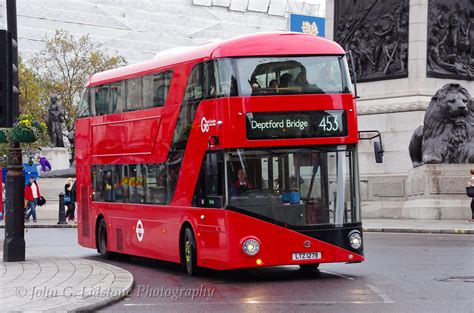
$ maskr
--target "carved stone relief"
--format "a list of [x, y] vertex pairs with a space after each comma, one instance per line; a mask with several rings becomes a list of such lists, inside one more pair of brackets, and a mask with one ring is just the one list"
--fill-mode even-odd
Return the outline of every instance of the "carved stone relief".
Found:
[[441, 0], [429, 0], [428, 7], [428, 35], [427, 58], [427, 77], [433, 77], [471, 80], [474, 79], [474, 0], [455, 0], [451, 1]]
[[335, 8], [334, 39], [346, 50], [352, 52], [357, 80], [361, 82], [408, 77], [408, 35], [409, 13], [409, 0], [335, 0]]

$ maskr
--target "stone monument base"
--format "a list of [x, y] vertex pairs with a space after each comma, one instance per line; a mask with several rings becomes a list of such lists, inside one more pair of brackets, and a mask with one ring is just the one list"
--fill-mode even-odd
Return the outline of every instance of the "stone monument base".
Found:
[[425, 165], [408, 170], [408, 175], [384, 175], [374, 174], [361, 176], [361, 200], [363, 218], [390, 218], [413, 219], [446, 220], [467, 220], [471, 218], [470, 201], [466, 194], [465, 189], [470, 178], [469, 170], [474, 166], [470, 164], [440, 164], [438, 165]]
[[470, 198], [467, 197], [465, 189], [470, 178], [469, 171], [473, 164], [434, 164], [432, 165], [423, 165], [419, 167], [411, 169], [408, 173], [407, 184], [406, 188], [407, 192], [407, 200], [401, 209], [401, 217], [405, 218], [420, 219], [433, 219], [437, 220], [452, 219], [470, 219], [471, 215], [470, 206]]
[[67, 148], [55, 147], [51, 148], [43, 148], [41, 151], [41, 155], [47, 158], [47, 159], [50, 163], [52, 168], [51, 170], [53, 171], [60, 170], [69, 169], [70, 165], [69, 160], [70, 156], [69, 152]]

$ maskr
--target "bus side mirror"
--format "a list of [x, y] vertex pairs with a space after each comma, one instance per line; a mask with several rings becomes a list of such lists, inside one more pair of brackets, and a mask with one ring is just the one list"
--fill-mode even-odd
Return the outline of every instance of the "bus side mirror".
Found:
[[359, 131], [359, 140], [373, 140], [371, 139], [379, 138], [379, 140], [378, 141], [374, 141], [374, 152], [376, 163], [383, 163], [383, 154], [384, 152], [382, 142], [382, 138], [381, 133], [377, 130], [366, 130], [362, 131]]
[[381, 143], [382, 142], [376, 141], [374, 143], [374, 151], [376, 163], [383, 163], [383, 151]]

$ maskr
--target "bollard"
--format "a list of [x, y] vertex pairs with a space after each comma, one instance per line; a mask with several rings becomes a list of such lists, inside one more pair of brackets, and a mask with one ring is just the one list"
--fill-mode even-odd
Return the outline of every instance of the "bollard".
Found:
[[56, 224], [68, 224], [66, 223], [65, 210], [64, 195], [65, 194], [61, 192], [59, 195], [59, 212], [58, 223]]

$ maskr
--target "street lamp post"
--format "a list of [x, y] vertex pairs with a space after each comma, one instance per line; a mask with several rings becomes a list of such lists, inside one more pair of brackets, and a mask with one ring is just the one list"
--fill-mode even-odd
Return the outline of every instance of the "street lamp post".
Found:
[[[22, 152], [19, 142], [11, 141], [8, 152], [6, 186], [7, 190], [6, 201], [6, 209], [5, 234], [3, 253], [3, 262], [21, 261], [25, 260], [24, 220], [24, 177], [22, 169]], [[6, 11], [8, 31], [11, 37], [11, 51], [9, 55], [11, 62], [10, 77], [11, 87], [9, 90], [9, 106], [11, 117], [10, 124], [17, 119], [19, 112], [18, 89], [18, 60], [16, 0], [6, 0]], [[6, 125], [11, 127], [14, 125]]]

